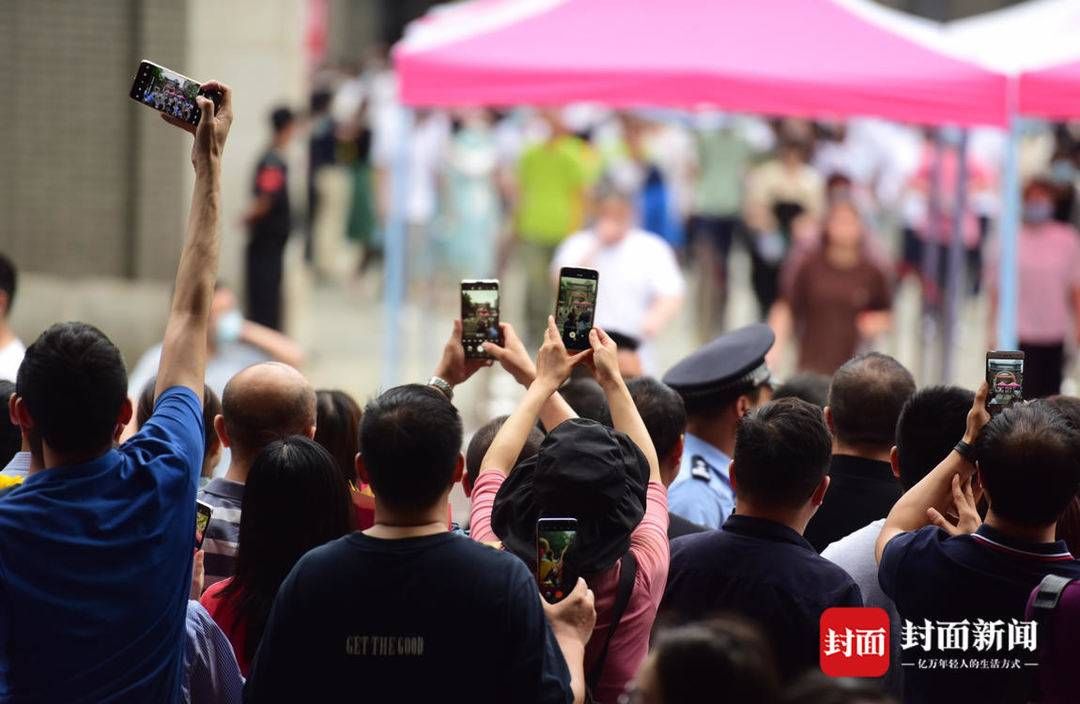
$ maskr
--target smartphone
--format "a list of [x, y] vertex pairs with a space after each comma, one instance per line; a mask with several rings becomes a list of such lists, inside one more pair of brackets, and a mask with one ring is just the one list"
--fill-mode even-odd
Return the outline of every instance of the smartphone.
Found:
[[541, 518], [537, 521], [536, 534], [537, 560], [536, 577], [541, 595], [550, 603], [557, 603], [566, 597], [572, 590], [577, 580], [578, 575], [574, 574], [566, 559], [573, 551], [577, 537], [577, 520], [573, 518]]
[[195, 100], [198, 95], [203, 95], [214, 101], [215, 109], [220, 105], [221, 96], [218, 91], [203, 91], [200, 83], [169, 69], [146, 60], [140, 62], [131, 88], [130, 97], [135, 101], [193, 125], [198, 125], [201, 116], [201, 112]]
[[598, 284], [598, 271], [590, 269], [565, 267], [560, 270], [555, 316], [556, 324], [567, 349], [581, 350], [589, 348], [589, 332], [593, 326]]
[[991, 416], [997, 415], [1012, 405], [1023, 401], [1024, 352], [1019, 351], [989, 351], [986, 356], [986, 379], [989, 386], [986, 407]]
[[462, 280], [461, 285], [461, 302], [462, 342], [466, 358], [491, 358], [481, 348], [481, 343], [490, 342], [503, 346], [503, 338], [500, 326], [499, 305], [499, 281], [494, 279], [486, 280]]
[[201, 549], [204, 541], [206, 531], [213, 513], [213, 507], [206, 503], [196, 500], [196, 507], [195, 534], [195, 549]]

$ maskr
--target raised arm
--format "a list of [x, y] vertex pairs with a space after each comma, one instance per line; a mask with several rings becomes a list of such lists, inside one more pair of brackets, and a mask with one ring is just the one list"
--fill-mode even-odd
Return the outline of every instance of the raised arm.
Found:
[[589, 349], [570, 356], [555, 326], [554, 318], [549, 316], [544, 343], [538, 354], [535, 377], [522, 400], [495, 436], [481, 464], [480, 473], [496, 470], [508, 473], [521, 451], [542, 407], [566, 379], [575, 365], [593, 353]]
[[614, 428], [626, 434], [641, 450], [649, 463], [650, 473], [649, 482], [661, 482], [659, 464], [654, 445], [619, 370], [617, 356], [618, 351], [615, 343], [602, 329], [594, 327], [590, 332], [589, 339], [593, 351], [592, 364], [596, 378], [606, 393]]
[[[880, 562], [886, 545], [896, 535], [915, 530], [936, 521], [936, 516], [946, 511], [953, 501], [954, 476], [959, 474], [961, 483], [969, 479], [976, 468], [957, 452], [953, 451], [925, 477], [910, 489], [894, 504], [878, 537], [875, 550], [875, 558]], [[973, 405], [968, 415], [967, 427], [962, 441], [968, 444], [974, 444], [990, 417], [985, 408], [989, 385], [984, 381], [976, 394]]]
[[205, 373], [210, 306], [218, 269], [220, 201], [220, 163], [222, 151], [232, 122], [231, 89], [223, 84], [213, 81], [203, 85], [203, 89], [218, 91], [222, 97], [216, 114], [212, 100], [201, 96], [196, 99], [201, 113], [199, 125], [194, 127], [170, 117], [164, 119], [193, 133], [192, 161], [195, 172], [195, 183], [183, 249], [180, 258], [170, 313], [166, 328], [155, 389], [155, 396], [173, 386], [187, 386], [202, 400]]
[[[504, 343], [503, 347], [490, 343], [484, 343], [484, 350], [496, 360], [519, 384], [528, 389], [536, 377], [536, 367], [515, 330], [508, 322], [500, 325], [502, 330]], [[577, 417], [576, 413], [557, 391], [542, 406], [539, 413], [539, 418], [545, 429], [549, 432], [566, 420]]]

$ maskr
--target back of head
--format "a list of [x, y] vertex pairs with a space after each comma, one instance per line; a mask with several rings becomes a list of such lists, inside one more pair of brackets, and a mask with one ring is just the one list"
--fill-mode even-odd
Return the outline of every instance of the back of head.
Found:
[[7, 465], [15, 454], [21, 450], [22, 436], [20, 427], [11, 422], [7, 409], [8, 401], [16, 389], [14, 382], [0, 379], [0, 398], [3, 402], [3, 409], [0, 413], [0, 469]]
[[4, 319], [10, 314], [15, 296], [17, 285], [17, 271], [12, 261], [6, 256], [0, 253], [0, 319]]
[[827, 676], [820, 672], [809, 672], [789, 688], [784, 697], [785, 704], [890, 704], [894, 701], [886, 694], [882, 693], [878, 684], [872, 680], [853, 678], [837, 678]]
[[685, 405], [681, 396], [671, 388], [659, 380], [649, 377], [638, 377], [627, 382], [628, 389], [653, 443], [658, 457], [663, 461], [672, 453], [685, 431], [686, 423]]
[[[221, 413], [221, 403], [216, 393], [209, 387], [205, 385], [203, 400], [204, 446], [203, 463], [216, 451], [218, 440], [214, 426], [214, 418]], [[149, 379], [141, 391], [136, 404], [136, 426], [139, 430], [152, 416], [156, 399], [155, 395], [156, 375]]]
[[358, 451], [358, 433], [362, 410], [355, 400], [346, 392], [338, 390], [317, 390], [316, 395], [316, 430], [314, 439], [330, 453], [343, 477], [349, 482], [356, 483], [355, 457]]
[[391, 509], [402, 511], [422, 511], [433, 507], [451, 486], [463, 440], [462, 420], [456, 408], [438, 391], [428, 386], [413, 384], [389, 389], [367, 404], [361, 421], [359, 443], [365, 468], [377, 499]]
[[924, 477], [949, 455], [953, 448], [963, 437], [966, 427], [967, 415], [973, 403], [974, 392], [954, 386], [932, 386], [920, 390], [910, 397], [903, 407], [897, 423], [895, 441], [900, 471], [900, 482], [908, 490]]
[[1029, 404], [1011, 407], [993, 418], [984, 428], [976, 446], [980, 479], [989, 497], [990, 508], [997, 516], [1023, 526], [1041, 527], [1055, 522], [1075, 496], [1080, 485], [1080, 433], [1061, 412], [1045, 401], [1036, 401]]
[[792, 397], [801, 399], [819, 407], [823, 408], [827, 405], [831, 379], [828, 375], [810, 372], [804, 372], [794, 375], [774, 390], [773, 400]]
[[908, 370], [892, 357], [879, 353], [868, 353], [857, 356], [843, 365], [833, 376], [828, 402], [837, 439], [847, 445], [887, 451], [892, 445], [900, 412], [906, 402], [916, 390], [914, 379]]
[[651, 663], [652, 673], [660, 697], [656, 700], [665, 704], [700, 701], [704, 692], [714, 691], [719, 681], [723, 683], [724, 701], [769, 704], [780, 701], [780, 685], [772, 651], [767, 641], [757, 629], [744, 622], [725, 618], [678, 627], [662, 633], [658, 636]]
[[54, 324], [42, 333], [27, 349], [18, 375], [17, 392], [25, 404], [34, 424], [30, 432], [32, 442], [44, 441], [54, 452], [72, 455], [82, 455], [107, 449], [113, 440], [119, 414], [127, 394], [127, 374], [120, 352], [100, 330], [86, 323], [70, 322]]
[[329, 455], [320, 445], [303, 436], [292, 436], [269, 444], [256, 456], [247, 479], [240, 522], [236, 577], [224, 594], [237, 600], [241, 619], [247, 623], [247, 644], [250, 656], [254, 653], [278, 588], [295, 563], [309, 550], [352, 531], [354, 515], [348, 487]]
[[305, 378], [294, 368], [274, 361], [250, 366], [233, 376], [226, 385], [222, 397], [222, 413], [225, 427], [232, 449], [234, 458], [253, 458], [264, 447], [274, 441], [292, 435], [305, 435], [316, 422], [315, 393]]
[[[495, 437], [509, 416], [504, 415], [494, 419], [483, 426], [474, 433], [467, 447], [465, 457], [465, 467], [470, 486], [475, 485], [483, 459]], [[533, 425], [521, 451], [515, 461], [515, 466], [519, 463], [528, 458], [536, 455], [544, 439], [544, 433], [537, 427]]]
[[569, 379], [560, 389], [559, 393], [579, 417], [598, 422], [612, 428], [612, 421], [605, 393], [597, 381], [590, 377], [580, 376]]
[[270, 117], [271, 127], [276, 135], [293, 124], [294, 120], [294, 114], [292, 110], [285, 106], [280, 106], [272, 110]]
[[799, 399], [789, 398], [771, 402], [743, 417], [737, 427], [733, 461], [738, 495], [762, 508], [790, 510], [802, 507], [810, 498], [826, 473], [832, 449], [832, 443], [819, 408]]

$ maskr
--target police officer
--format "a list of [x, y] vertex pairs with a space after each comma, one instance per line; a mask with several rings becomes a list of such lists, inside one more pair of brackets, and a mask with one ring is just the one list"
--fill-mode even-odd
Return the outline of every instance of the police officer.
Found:
[[734, 446], [736, 429], [739, 419], [755, 407], [768, 401], [771, 396], [770, 375], [764, 357], [775, 341], [774, 333], [766, 324], [755, 324], [722, 335], [685, 358], [668, 371], [662, 380], [681, 395], [686, 405], [687, 419], [685, 447], [679, 472], [669, 491], [669, 511], [695, 523], [713, 529], [719, 529], [734, 508], [734, 496], [728, 471]]

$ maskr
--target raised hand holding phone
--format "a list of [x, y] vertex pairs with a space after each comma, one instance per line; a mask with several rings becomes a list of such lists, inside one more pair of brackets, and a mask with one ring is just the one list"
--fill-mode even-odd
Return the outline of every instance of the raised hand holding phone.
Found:
[[587, 349], [572, 355], [568, 351], [556, 327], [554, 316], [549, 316], [547, 329], [545, 333], [545, 340], [538, 353], [536, 365], [536, 381], [546, 384], [553, 393], [569, 377], [573, 367], [592, 355], [592, 349]]

